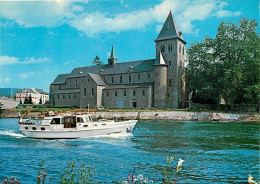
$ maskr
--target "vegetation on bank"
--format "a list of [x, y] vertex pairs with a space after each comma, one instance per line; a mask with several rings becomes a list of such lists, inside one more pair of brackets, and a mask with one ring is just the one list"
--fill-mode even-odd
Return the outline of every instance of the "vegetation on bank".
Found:
[[259, 35], [256, 31], [257, 27], [257, 22], [254, 20], [249, 20], [242, 17], [238, 25], [228, 22], [222, 22], [218, 28], [216, 38], [211, 38], [206, 36], [204, 40], [200, 42], [192, 44], [188, 50], [188, 91], [193, 94], [192, 97], [192, 101], [196, 103], [213, 104], [219, 104], [222, 100], [233, 109], [235, 104], [259, 104], [260, 98], [260, 39]]
[[[60, 174], [60, 175], [55, 182], [53, 178], [48, 177], [47, 169], [43, 167], [45, 160], [43, 159], [39, 166], [38, 174], [36, 178], [36, 184], [40, 184], [56, 182], [58, 184], [94, 184], [103, 183], [100, 181], [95, 181], [93, 178], [94, 173], [92, 168], [82, 163], [77, 167], [75, 161], [68, 163], [67, 167], [64, 172]], [[167, 166], [162, 168], [163, 172], [162, 178], [157, 180], [159, 182], [163, 184], [173, 184], [177, 183], [179, 174], [184, 160], [180, 159], [179, 160], [176, 167], [172, 167], [171, 165], [174, 159], [174, 157], [166, 158]], [[112, 182], [118, 184], [141, 184], [154, 183], [154, 181], [145, 177], [141, 174], [136, 175], [135, 169], [131, 172], [130, 170], [125, 180], [123, 180]], [[14, 176], [10, 178], [9, 177], [5, 178], [0, 184], [20, 184], [23, 180]]]

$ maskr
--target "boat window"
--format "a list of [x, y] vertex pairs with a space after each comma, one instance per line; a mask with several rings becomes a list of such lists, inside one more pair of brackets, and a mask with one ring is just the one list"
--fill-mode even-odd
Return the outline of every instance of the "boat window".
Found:
[[103, 124], [101, 125], [105, 125], [107, 124]]
[[77, 123], [81, 122], [85, 122], [84, 121], [82, 117], [77, 117]]
[[97, 124], [94, 124], [94, 126], [97, 126]]
[[85, 118], [86, 122], [87, 122], [91, 121], [91, 117], [87, 116], [85, 116]]
[[60, 124], [60, 118], [53, 118], [50, 124]]
[[26, 130], [28, 130], [28, 127], [25, 127]]
[[88, 127], [88, 125], [84, 125], [83, 127]]
[[45, 130], [45, 127], [41, 127], [41, 130]]
[[36, 130], [36, 127], [32, 127], [32, 130]]

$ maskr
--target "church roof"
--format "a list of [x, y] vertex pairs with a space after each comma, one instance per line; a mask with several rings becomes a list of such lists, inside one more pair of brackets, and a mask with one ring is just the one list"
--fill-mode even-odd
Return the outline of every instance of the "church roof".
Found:
[[91, 73], [89, 73], [90, 76], [94, 81], [97, 85], [102, 86], [106, 86], [106, 83], [104, 82], [100, 76], [100, 75], [95, 74]]
[[52, 83], [53, 84], [62, 84], [66, 82], [66, 78], [70, 75], [68, 74], [59, 74], [56, 78]]
[[178, 38], [179, 39], [186, 43], [182, 37], [182, 35], [178, 28], [178, 27], [175, 21], [171, 12], [170, 12], [160, 32], [156, 40], [155, 41], [155, 42], [163, 40]]
[[154, 65], [166, 65], [166, 64], [161, 52], [158, 54], [160, 54], [159, 57], [158, 56], [155, 62]]
[[149, 82], [145, 83], [140, 83], [130, 84], [126, 84], [118, 85], [120, 84], [116, 85], [110, 85], [104, 88], [105, 89], [109, 90], [110, 89], [120, 89], [135, 88], [144, 88], [151, 87], [153, 84], [153, 82]]
[[[151, 60], [146, 60], [127, 62], [117, 63], [115, 66], [111, 67], [111, 66], [107, 64], [103, 65], [97, 65], [85, 67], [74, 68], [72, 72], [67, 76], [67, 78], [71, 78], [78, 77], [86, 76], [90, 73], [95, 74], [102, 75], [117, 74], [130, 72], [129, 71], [130, 66], [132, 68], [132, 72], [140, 72], [153, 71], [153, 67], [155, 60], [156, 59], [149, 59]], [[59, 77], [58, 75], [57, 79]], [[62, 75], [61, 78], [63, 77]]]

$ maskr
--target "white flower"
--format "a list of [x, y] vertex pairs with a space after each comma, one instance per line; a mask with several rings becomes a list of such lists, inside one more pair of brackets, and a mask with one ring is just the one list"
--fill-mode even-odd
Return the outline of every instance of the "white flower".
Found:
[[143, 175], [142, 174], [138, 174], [137, 177], [139, 180], [143, 180]]
[[177, 167], [179, 168], [182, 164], [183, 164], [184, 160], [180, 159], [179, 159]]
[[253, 176], [249, 174], [248, 181], [249, 184], [257, 184], [257, 182], [253, 180]]

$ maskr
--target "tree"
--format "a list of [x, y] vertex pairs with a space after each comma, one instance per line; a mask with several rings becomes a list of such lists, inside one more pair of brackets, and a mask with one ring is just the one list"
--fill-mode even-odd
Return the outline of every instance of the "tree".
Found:
[[32, 99], [31, 94], [29, 95], [28, 104], [33, 104], [32, 101]]
[[22, 104], [22, 101], [20, 96], [20, 103], [18, 104]]
[[29, 99], [26, 97], [24, 101], [24, 104], [29, 104]]
[[99, 60], [101, 59], [97, 56], [96, 57], [92, 62], [93, 65], [103, 65], [103, 62]]
[[41, 95], [39, 102], [39, 104], [42, 104], [42, 97]]
[[211, 101], [217, 104], [222, 96], [226, 103], [232, 106], [236, 103], [240, 104], [243, 103], [259, 103], [259, 91], [260, 87], [259, 82], [259, 58], [260, 38], [256, 32], [257, 24], [255, 20], [249, 20], [242, 18], [237, 25], [229, 22], [225, 23], [223, 21], [220, 25], [215, 39], [213, 39], [206, 37], [202, 42], [193, 44], [188, 51], [188, 57], [189, 65], [188, 63], [189, 79], [189, 90], [194, 92], [193, 100], [194, 98], [202, 102], [207, 102]]

